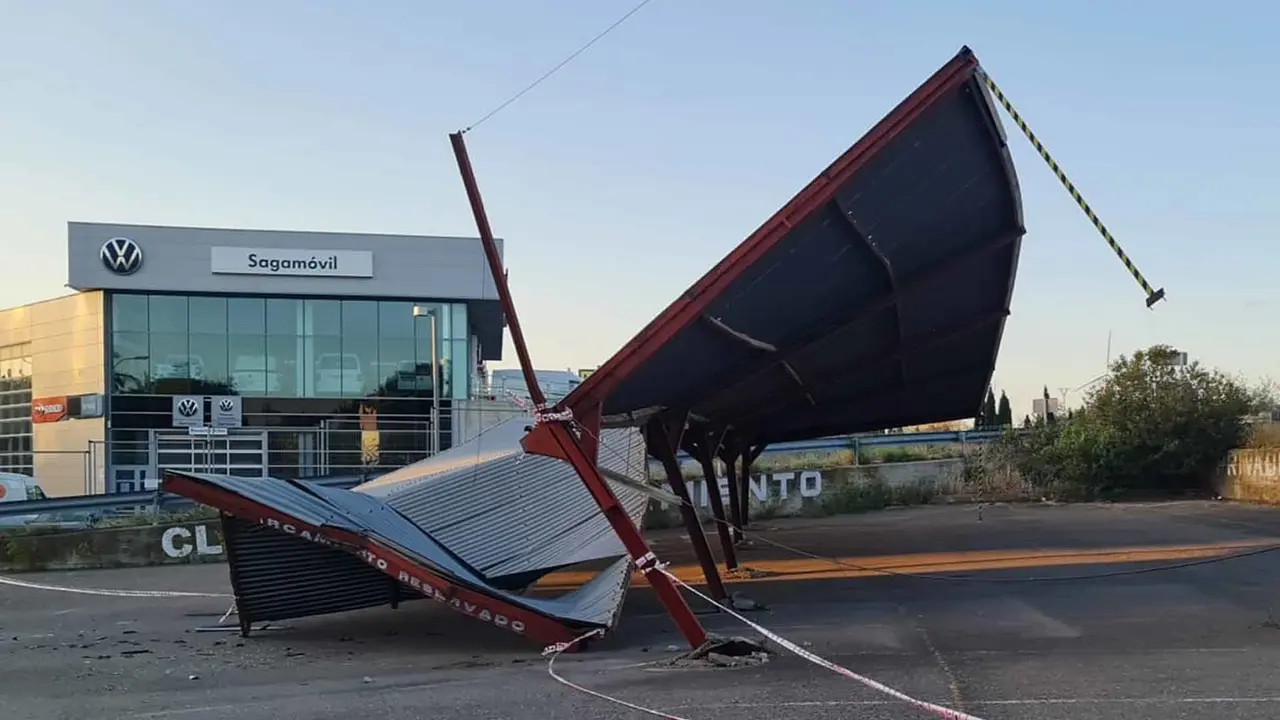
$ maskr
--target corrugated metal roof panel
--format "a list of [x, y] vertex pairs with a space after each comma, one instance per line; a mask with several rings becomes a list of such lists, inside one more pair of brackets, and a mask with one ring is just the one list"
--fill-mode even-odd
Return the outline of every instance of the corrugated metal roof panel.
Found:
[[[377, 496], [428, 532], [491, 580], [543, 571], [578, 563], [622, 555], [626, 552], [571, 465], [558, 459], [525, 454], [520, 445], [528, 419], [514, 418], [497, 425], [469, 442], [355, 488], [356, 492]], [[631, 427], [601, 433], [600, 466], [642, 482], [647, 472], [646, 451], [642, 434]], [[646, 495], [620, 484], [609, 483], [634, 522], [640, 523], [648, 504]]]
[[224, 540], [236, 595], [236, 605], [241, 621], [247, 623], [321, 615], [389, 604], [395, 587], [389, 577], [351, 554], [294, 537], [245, 520], [227, 516], [224, 521]]
[[580, 588], [560, 598], [541, 600], [549, 611], [561, 616], [571, 614], [591, 624], [603, 627], [613, 627], [630, 585], [633, 564], [629, 558], [621, 558]]
[[338, 528], [350, 531], [358, 531], [357, 527], [353, 526], [345, 514], [336, 510], [331, 504], [316, 495], [312, 490], [321, 489], [322, 485], [269, 478], [249, 478], [189, 472], [167, 471], [172, 473], [194, 478], [217, 485], [251, 500], [270, 507], [312, 526]]
[[[320, 528], [340, 528], [394, 549], [433, 571], [452, 577], [457, 584], [576, 626], [607, 626], [615, 614], [605, 612], [610, 599], [620, 604], [626, 589], [619, 590], [620, 576], [630, 561], [616, 563], [590, 584], [558, 599], [525, 598], [489, 585], [484, 577], [435, 539], [377, 498], [348, 490], [322, 487], [284, 480], [256, 479], [176, 471], [168, 474], [182, 476], [226, 490], [302, 523]], [[253, 552], [252, 567], [236, 573], [237, 596], [262, 599], [255, 611], [259, 619], [296, 617], [367, 606], [374, 588], [363, 582], [346, 583], [328, 590], [308, 582], [280, 583], [281, 577], [296, 576], [294, 553]], [[265, 526], [264, 532], [291, 537]], [[346, 566], [335, 561], [335, 572]], [[308, 563], [321, 556], [310, 553]]]

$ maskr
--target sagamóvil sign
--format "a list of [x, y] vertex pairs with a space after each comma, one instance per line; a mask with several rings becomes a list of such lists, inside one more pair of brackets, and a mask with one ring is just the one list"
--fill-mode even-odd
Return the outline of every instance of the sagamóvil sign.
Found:
[[215, 274], [368, 278], [373, 278], [373, 254], [369, 251], [317, 249], [256, 248], [216, 246], [211, 248], [211, 272]]

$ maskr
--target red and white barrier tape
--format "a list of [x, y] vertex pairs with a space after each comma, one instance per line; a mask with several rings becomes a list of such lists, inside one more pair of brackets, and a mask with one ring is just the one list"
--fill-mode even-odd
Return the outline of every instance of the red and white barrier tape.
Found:
[[549, 409], [546, 404], [533, 405], [528, 401], [510, 390], [503, 390], [508, 398], [518, 407], [523, 410], [532, 410], [535, 424], [543, 424], [553, 422], [574, 422], [574, 417], [571, 409], [556, 411]]
[[548, 646], [542, 653], [544, 657], [549, 657], [547, 669], [550, 676], [558, 682], [572, 689], [593, 697], [642, 713], [667, 720], [688, 720], [688, 719], [631, 703], [590, 689], [572, 682], [559, 675], [554, 668], [554, 662], [561, 653], [579, 643], [596, 636], [603, 636], [605, 631], [597, 629], [583, 635], [568, 642]]
[[530, 409], [530, 405], [526, 400], [510, 390], [504, 390], [504, 393], [515, 405], [521, 409], [526, 410]]
[[5, 585], [28, 589], [89, 595], [116, 597], [175, 598], [228, 598], [232, 596], [224, 593], [208, 593], [177, 591], [123, 590], [92, 588], [80, 588], [31, 582], [0, 576], [0, 585]]
[[557, 411], [550, 410], [543, 408], [534, 412], [534, 419], [536, 424], [544, 424], [554, 422], [573, 422], [574, 418], [572, 410], [568, 409]]
[[977, 716], [914, 698], [882, 683], [856, 673], [804, 649], [725, 606], [684, 582], [668, 571], [664, 565], [659, 565], [655, 568], [664, 574], [675, 583], [745, 624], [768, 639], [804, 659], [828, 670], [858, 682], [872, 689], [902, 701], [936, 716], [953, 720], [983, 720]]

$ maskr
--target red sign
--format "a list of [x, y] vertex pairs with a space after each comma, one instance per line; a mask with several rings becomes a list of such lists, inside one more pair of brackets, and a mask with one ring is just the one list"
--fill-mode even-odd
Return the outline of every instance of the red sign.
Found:
[[65, 395], [55, 397], [37, 398], [32, 401], [31, 410], [32, 423], [48, 423], [57, 422], [66, 418], [68, 413], [68, 399]]

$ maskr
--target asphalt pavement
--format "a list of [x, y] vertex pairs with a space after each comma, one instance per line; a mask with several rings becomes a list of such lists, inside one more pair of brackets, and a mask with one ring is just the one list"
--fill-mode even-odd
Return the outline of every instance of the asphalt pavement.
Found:
[[[1164, 571], [1132, 573], [1173, 561], [1023, 568], [970, 573], [965, 580], [882, 577], [744, 584], [738, 588], [768, 607], [749, 617], [824, 657], [914, 696], [986, 718], [1258, 719], [1280, 717], [1280, 606], [1279, 552]], [[0, 586], [0, 718], [233, 718], [237, 720], [438, 717], [455, 718], [611, 718], [644, 716], [559, 685], [549, 675], [537, 647], [427, 602], [289, 622], [247, 638], [215, 628], [231, 602], [225, 598], [148, 598], [98, 596]], [[1280, 510], [1191, 501], [1171, 504], [988, 507], [979, 518], [974, 507], [923, 508], [819, 520], [760, 523], [764, 535], [812, 551], [844, 556], [1024, 549], [1087, 549], [1280, 541]], [[688, 719], [926, 718], [927, 714], [789, 654], [778, 654], [762, 665], [739, 668], [669, 667], [680, 640], [646, 589], [635, 589], [616, 633], [584, 654], [562, 657], [555, 666], [564, 677], [585, 687]], [[26, 575], [21, 580], [75, 587], [228, 593], [225, 566], [204, 566]], [[703, 620], [715, 632], [750, 635], [739, 622], [708, 613]], [[678, 533], [655, 538], [663, 553], [680, 560]], [[1056, 581], [1051, 578], [1119, 572], [1126, 575]], [[758, 543], [743, 558], [773, 556]]]

